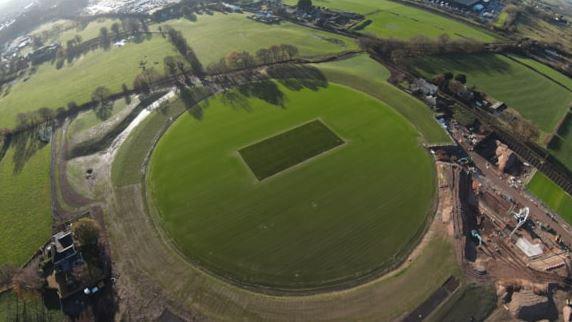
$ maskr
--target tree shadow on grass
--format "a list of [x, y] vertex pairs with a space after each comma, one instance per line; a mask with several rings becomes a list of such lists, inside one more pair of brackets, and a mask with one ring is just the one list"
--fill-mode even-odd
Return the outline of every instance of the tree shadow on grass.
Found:
[[286, 98], [283, 92], [281, 91], [276, 83], [270, 80], [260, 80], [262, 81], [257, 81], [243, 85], [238, 88], [238, 92], [246, 98], [255, 97], [264, 101], [270, 104], [284, 108]]
[[109, 102], [107, 103], [98, 105], [95, 109], [94, 111], [97, 118], [101, 121], [105, 121], [109, 119], [112, 115], [114, 106], [114, 102]]
[[208, 100], [203, 98], [207, 96], [205, 89], [197, 88], [191, 89], [185, 86], [179, 86], [180, 95], [179, 96], [185, 108], [192, 117], [200, 121], [204, 119], [204, 110], [209, 104]]
[[25, 131], [14, 136], [11, 141], [11, 146], [14, 150], [13, 160], [14, 166], [13, 173], [18, 175], [22, 171], [25, 165], [36, 153], [47, 145], [47, 142], [40, 140], [37, 133], [39, 129]]
[[2, 146], [0, 148], [0, 164], [6, 155], [8, 150], [11, 145], [11, 138], [13, 138], [9, 135], [8, 135], [3, 138]]
[[230, 106], [235, 109], [243, 109], [247, 111], [251, 111], [252, 109], [248, 99], [245, 96], [238, 92], [234, 90], [228, 90], [230, 91], [226, 91], [221, 94], [221, 100], [223, 104]]
[[427, 59], [419, 59], [414, 61], [414, 68], [420, 70], [426, 74], [433, 76], [445, 72], [458, 72], [468, 74], [470, 82], [471, 73], [486, 74], [491, 76], [507, 73], [511, 70], [511, 64], [502, 59], [498, 56], [494, 54], [489, 54], [467, 55], [458, 54], [445, 57], [430, 57]]
[[326, 76], [317, 68], [312, 66], [304, 65], [287, 64], [285, 65], [278, 65], [270, 67], [267, 71], [269, 76], [277, 80], [286, 87], [291, 90], [298, 91], [304, 89], [304, 88], [316, 91], [322, 88], [328, 88], [328, 82]]

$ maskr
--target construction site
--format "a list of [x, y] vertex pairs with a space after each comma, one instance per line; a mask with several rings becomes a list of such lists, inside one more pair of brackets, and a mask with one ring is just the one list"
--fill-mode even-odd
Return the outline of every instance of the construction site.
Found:
[[569, 253], [570, 241], [565, 226], [560, 225], [557, 218], [527, 195], [522, 183], [534, 170], [507, 146], [491, 135], [477, 135], [460, 126], [452, 124], [450, 130], [451, 135], [458, 144], [450, 147], [432, 147], [430, 150], [437, 160], [439, 184], [439, 213], [455, 243], [457, 258], [462, 265], [465, 276], [476, 283], [494, 285], [499, 303], [497, 310], [507, 318], [529, 321], [554, 320], [561, 316], [564, 321], [570, 321], [571, 310], [566, 296], [571, 284], [571, 262]]

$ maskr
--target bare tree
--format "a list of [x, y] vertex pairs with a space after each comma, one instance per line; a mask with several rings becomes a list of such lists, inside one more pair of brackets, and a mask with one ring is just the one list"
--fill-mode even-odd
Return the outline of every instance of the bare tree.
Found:
[[78, 240], [81, 245], [95, 245], [98, 243], [101, 231], [100, 225], [94, 220], [90, 218], [82, 218], [72, 225], [74, 237]]
[[100, 45], [105, 49], [109, 49], [111, 45], [111, 38], [110, 38], [108, 29], [106, 27], [102, 27], [100, 30], [99, 38], [100, 40]]
[[29, 265], [19, 270], [14, 276], [12, 281], [14, 293], [21, 299], [29, 297], [30, 295], [34, 295], [38, 294], [44, 284], [44, 280], [40, 277], [39, 270], [38, 264], [34, 262]]
[[92, 101], [99, 104], [100, 105], [104, 105], [108, 103], [108, 99], [111, 95], [111, 91], [107, 88], [103, 86], [100, 86], [96, 88], [92, 94]]

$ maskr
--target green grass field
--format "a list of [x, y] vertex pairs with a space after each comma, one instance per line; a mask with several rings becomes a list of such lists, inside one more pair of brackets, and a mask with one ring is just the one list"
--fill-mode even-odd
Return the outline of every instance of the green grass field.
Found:
[[[480, 30], [476, 28], [449, 18], [410, 6], [387, 0], [317, 0], [312, 3], [316, 6], [323, 6], [334, 9], [338, 9], [350, 11], [366, 15], [366, 19], [371, 19], [372, 23], [360, 32], [363, 32], [385, 38], [389, 38], [408, 39], [420, 35], [435, 38], [442, 34], [447, 34], [452, 38], [469, 38], [489, 42], [495, 39], [494, 35], [484, 30]], [[288, 0], [284, 2], [290, 4], [295, 4], [296, 0]]]
[[[391, 264], [399, 253], [415, 240], [431, 208], [435, 190], [433, 161], [419, 144], [419, 134], [403, 117], [384, 104], [366, 95], [332, 83], [327, 89], [291, 91], [280, 85], [284, 107], [253, 98], [232, 98], [241, 101], [240, 109], [226, 97], [217, 97], [202, 105], [203, 117], [199, 121], [188, 114], [181, 116], [160, 141], [152, 157], [149, 173], [149, 192], [160, 213], [157, 219], [183, 253], [209, 270], [245, 283], [286, 288], [311, 288], [350, 280]], [[257, 182], [235, 151], [241, 148], [318, 118], [347, 142], [344, 147], [263, 182]], [[397, 229], [392, 234], [388, 229]]]
[[87, 41], [99, 37], [100, 29], [104, 27], [108, 29], [111, 35], [111, 25], [116, 22], [120, 23], [120, 20], [116, 19], [99, 19], [97, 20], [91, 21], [88, 25], [83, 28], [78, 27], [68, 29], [60, 34], [57, 40], [65, 45], [68, 40], [73, 39], [77, 35], [81, 36], [82, 41]]
[[259, 180], [263, 180], [334, 148], [345, 142], [340, 138], [319, 120], [315, 120], [296, 128], [273, 136], [262, 141], [241, 149], [238, 151], [247, 165], [253, 172]]
[[382, 65], [369, 58], [366, 54], [361, 54], [350, 59], [314, 65], [321, 70], [329, 81], [341, 84], [346, 85], [375, 97], [389, 105], [406, 118], [415, 126], [422, 135], [424, 141], [428, 143], [445, 143], [450, 142], [450, 139], [444, 130], [435, 120], [432, 111], [422, 102], [392, 85], [387, 82], [390, 72]]
[[416, 70], [426, 77], [430, 78], [439, 73], [447, 71], [467, 74], [468, 83], [477, 87], [497, 99], [505, 102], [539, 127], [544, 132], [551, 133], [568, 110], [572, 101], [572, 90], [565, 88], [538, 72], [526, 67], [530, 65], [554, 79], [567, 84], [572, 89], [572, 81], [543, 65], [526, 60], [521, 60], [523, 64], [501, 55], [473, 55], [467, 56], [433, 57], [419, 59], [413, 62]]
[[[36, 142], [29, 142], [25, 144], [16, 144], [18, 148], [11, 147], [0, 163], [0, 223], [0, 265], [10, 263], [17, 265], [23, 264], [51, 235], [51, 206], [49, 176], [50, 164], [50, 146], [46, 145], [37, 150]], [[37, 141], [35, 138], [30, 141]]]
[[569, 223], [572, 224], [572, 197], [561, 188], [542, 173], [537, 172], [527, 186], [528, 190], [541, 200], [549, 207]]
[[59, 20], [50, 22], [42, 25], [30, 33], [31, 35], [40, 36], [45, 32], [49, 32], [50, 37], [44, 41], [47, 44], [54, 42], [58, 42], [65, 46], [67, 41], [72, 39], [77, 35], [81, 37], [82, 41], [86, 41], [98, 37], [102, 27], [106, 27], [109, 31], [112, 24], [116, 22], [120, 22], [120, 20], [114, 19], [98, 19], [93, 21], [92, 21], [82, 28], [80, 26], [77, 22], [70, 20]]
[[[140, 72], [139, 65], [140, 61], [147, 61], [147, 67], [153, 67], [162, 74], [163, 70], [163, 57], [168, 56], [177, 56], [175, 49], [163, 38], [156, 36], [150, 40], [137, 44], [130, 44], [121, 48], [113, 48], [109, 51], [98, 50], [87, 54], [71, 64], [57, 70], [54, 65], [47, 63], [40, 66], [37, 72], [28, 79], [20, 81], [10, 88], [8, 94], [0, 97], [0, 127], [13, 128], [16, 124], [16, 117], [18, 113], [36, 110], [42, 107], [56, 108], [64, 105], [71, 101], [81, 104], [90, 100], [91, 94], [96, 87], [103, 85], [115, 92], [119, 91], [124, 82], [130, 87], [136, 75]], [[217, 61], [229, 52], [236, 50], [247, 50], [253, 53], [260, 48], [286, 43], [296, 45], [302, 56], [327, 54], [356, 49], [358, 45], [351, 39], [286, 23], [276, 26], [270, 26], [247, 19], [245, 15], [234, 14], [201, 15], [195, 23], [186, 20], [176, 20], [166, 23], [183, 32], [204, 65]], [[91, 22], [81, 34], [84, 39], [95, 36], [101, 26], [110, 25], [113, 20]], [[66, 37], [64, 32], [60, 37]]]
[[250, 20], [243, 14], [222, 14], [218, 13], [211, 16], [207, 15], [200, 15], [195, 23], [185, 19], [167, 21], [162, 25], [169, 25], [183, 33], [189, 44], [195, 51], [204, 66], [217, 61], [232, 51], [248, 51], [254, 54], [259, 49], [281, 44], [291, 44], [297, 46], [302, 56], [309, 56], [334, 53], [348, 50], [357, 49], [357, 45], [352, 39], [334, 34], [306, 28], [287, 22], [283, 22], [278, 25], [268, 25]]
[[67, 133], [70, 138], [79, 135], [103, 122], [108, 119], [113, 117], [125, 109], [127, 105], [124, 99], [119, 99], [113, 103], [113, 106], [108, 115], [106, 115], [106, 119], [102, 119], [102, 115], [93, 110], [83, 113], [79, 115], [71, 122]]
[[178, 55], [174, 48], [163, 38], [157, 36], [138, 44], [132, 43], [120, 48], [114, 48], [109, 51], [98, 50], [89, 53], [59, 70], [49, 63], [42, 64], [36, 73], [26, 81], [20, 81], [11, 88], [9, 94], [0, 98], [0, 127], [14, 127], [16, 123], [16, 117], [18, 113], [36, 110], [42, 107], [56, 108], [65, 105], [72, 100], [79, 104], [91, 101], [91, 93], [99, 86], [106, 86], [113, 92], [119, 92], [123, 83], [131, 87], [134, 79], [141, 71], [139, 65], [141, 61], [146, 61], [148, 67], [153, 67], [159, 72], [163, 73], [163, 57], [171, 55]]

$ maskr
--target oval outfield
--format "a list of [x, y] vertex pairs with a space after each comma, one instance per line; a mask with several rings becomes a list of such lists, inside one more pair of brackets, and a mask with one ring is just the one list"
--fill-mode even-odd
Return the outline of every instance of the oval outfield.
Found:
[[[200, 120], [187, 113], [180, 117], [162, 137], [152, 155], [147, 179], [151, 204], [157, 211], [158, 220], [178, 249], [193, 262], [215, 274], [249, 286], [258, 286], [287, 290], [308, 290], [345, 283], [388, 267], [415, 242], [432, 208], [435, 191], [434, 168], [432, 160], [420, 145], [417, 131], [402, 117], [383, 103], [364, 94], [341, 86], [331, 84], [326, 89], [293, 91], [279, 85], [283, 106], [274, 105], [259, 99], [234, 95], [218, 96], [203, 105]], [[301, 126], [318, 119], [345, 143], [312, 157], [259, 182], [238, 151]], [[300, 138], [296, 137], [296, 144], [276, 139], [288, 153], [296, 153]], [[260, 154], [260, 158], [270, 157], [266, 146]], [[315, 141], [316, 133], [309, 132], [308, 142]]]

